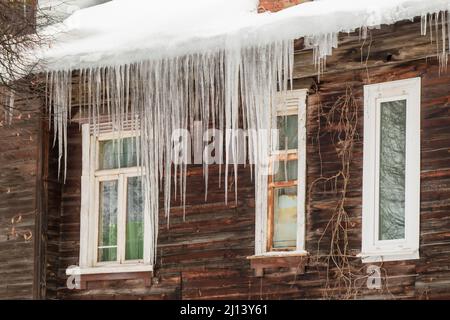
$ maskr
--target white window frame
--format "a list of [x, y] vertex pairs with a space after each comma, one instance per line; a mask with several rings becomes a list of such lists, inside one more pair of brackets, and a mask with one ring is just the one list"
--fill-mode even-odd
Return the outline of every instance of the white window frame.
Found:
[[[126, 189], [125, 185], [127, 178], [141, 176], [143, 168], [139, 167], [98, 170], [99, 161], [97, 152], [101, 141], [134, 137], [138, 135], [138, 131], [126, 131], [101, 133], [95, 136], [91, 134], [91, 126], [87, 124], [82, 124], [82, 162], [80, 228], [80, 246], [79, 267], [70, 267], [66, 270], [66, 274], [91, 274], [137, 272], [153, 271], [150, 256], [151, 231], [147, 208], [144, 208], [144, 255], [142, 260], [125, 260], [125, 232], [124, 228], [126, 224]], [[108, 262], [98, 262], [98, 233], [99, 211], [99, 186], [101, 181], [111, 181], [118, 180], [118, 220], [117, 251], [118, 261]]]
[[[286, 154], [297, 154], [298, 167], [297, 188], [297, 238], [295, 250], [287, 251], [276, 250], [268, 251], [268, 239], [269, 207], [264, 217], [263, 221], [256, 221], [255, 255], [260, 256], [278, 256], [301, 255], [306, 255], [305, 246], [305, 222], [306, 176], [306, 102], [308, 89], [301, 89], [299, 90], [292, 90], [285, 93], [279, 93], [276, 99], [275, 113], [277, 116], [282, 115], [289, 115], [298, 114], [298, 149], [283, 151], [274, 150], [274, 148], [270, 147], [271, 153], [271, 162], [274, 156]], [[267, 191], [269, 194], [269, 185]], [[275, 140], [273, 136], [271, 140]], [[262, 239], [258, 238], [262, 235]]]
[[[420, 141], [421, 97], [421, 77], [409, 79], [364, 86], [364, 145], [363, 168], [363, 196], [362, 219], [362, 251], [359, 255], [364, 263], [387, 261], [393, 261], [419, 259], [420, 223]], [[399, 100], [406, 100], [406, 151], [405, 174], [405, 239], [397, 240], [378, 240], [379, 228], [379, 164], [380, 134], [380, 103]]]

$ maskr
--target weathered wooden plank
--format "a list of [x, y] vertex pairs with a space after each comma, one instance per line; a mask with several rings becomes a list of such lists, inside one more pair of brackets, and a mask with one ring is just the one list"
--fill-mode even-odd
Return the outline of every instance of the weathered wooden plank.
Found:
[[[34, 269], [34, 255], [35, 223], [37, 164], [38, 155], [40, 111], [41, 101], [31, 96], [16, 99], [17, 110], [14, 109], [11, 126], [3, 117], [7, 113], [2, 112], [0, 116], [0, 299], [33, 299]], [[15, 236], [11, 234], [11, 219], [22, 215], [22, 220], [16, 227], [18, 232]], [[26, 242], [22, 236], [24, 232], [32, 232], [33, 238]], [[30, 110], [21, 114], [18, 110]]]

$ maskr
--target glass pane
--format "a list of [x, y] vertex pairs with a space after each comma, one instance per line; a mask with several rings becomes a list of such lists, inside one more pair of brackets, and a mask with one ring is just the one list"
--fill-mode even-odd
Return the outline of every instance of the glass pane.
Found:
[[117, 261], [117, 214], [118, 180], [100, 182], [99, 215], [99, 225], [98, 248], [98, 262], [113, 261]]
[[297, 180], [298, 178], [298, 160], [294, 160], [290, 161], [282, 161], [276, 162], [274, 166], [274, 170], [276, 171], [274, 175], [274, 180], [275, 182], [279, 182], [293, 180]]
[[379, 208], [380, 212], [379, 221], [379, 239], [383, 240], [404, 239], [405, 233], [405, 167], [406, 145], [406, 99], [400, 101], [396, 101], [381, 103], [381, 116], [380, 121], [381, 125], [380, 144], [380, 163]]
[[128, 138], [111, 140], [100, 141], [99, 145], [99, 170], [132, 167], [137, 166], [136, 143], [136, 137], [132, 137]]
[[278, 136], [279, 134], [279, 143], [278, 150], [294, 149], [298, 148], [298, 115], [289, 115], [287, 116], [277, 116], [277, 128], [279, 131]]
[[143, 211], [143, 201], [141, 177], [133, 177], [127, 179], [127, 214], [126, 237], [126, 260], [132, 260], [143, 259], [144, 228]]
[[273, 245], [272, 243], [273, 248], [278, 249], [296, 247], [297, 231], [297, 186], [292, 186], [294, 187], [280, 188], [275, 189], [274, 198], [274, 214]]

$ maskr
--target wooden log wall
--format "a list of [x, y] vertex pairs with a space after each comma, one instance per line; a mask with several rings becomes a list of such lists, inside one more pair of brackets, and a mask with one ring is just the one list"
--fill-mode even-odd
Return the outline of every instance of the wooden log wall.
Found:
[[[363, 141], [363, 85], [421, 76], [422, 80], [422, 139], [420, 260], [382, 263], [384, 281], [382, 290], [361, 289], [357, 298], [405, 299], [450, 298], [450, 72], [441, 74], [434, 54], [436, 46], [426, 37], [420, 37], [420, 21], [400, 23], [372, 31], [366, 41], [360, 40], [358, 32], [341, 36], [341, 45], [328, 60], [327, 70], [318, 82], [312, 63], [311, 51], [301, 49], [301, 41], [296, 52], [296, 88], [308, 83], [311, 88], [308, 103], [307, 187], [322, 173], [326, 177], [339, 171], [340, 160], [331, 139], [333, 132], [328, 130], [323, 117], [318, 116], [319, 105], [326, 112], [346, 90], [348, 86], [352, 88], [359, 105], [358, 139], [355, 144], [347, 202], [347, 209], [350, 218], [349, 237], [350, 254], [355, 255], [361, 251], [361, 204]], [[70, 126], [69, 151], [70, 157], [67, 180], [62, 190], [61, 215], [54, 222], [59, 221], [59, 247], [56, 277], [52, 281], [58, 299], [300, 299], [323, 298], [329, 293], [325, 288], [327, 273], [325, 265], [313, 263], [313, 256], [326, 254], [330, 236], [323, 233], [332, 214], [337, 200], [336, 192], [330, 188], [317, 188], [307, 200], [306, 248], [311, 254], [310, 263], [306, 265], [304, 274], [297, 274], [295, 270], [283, 267], [267, 270], [263, 278], [256, 278], [246, 257], [254, 253], [254, 188], [248, 168], [239, 168], [238, 201], [224, 205], [224, 190], [217, 187], [218, 167], [210, 167], [209, 201], [205, 204], [203, 197], [204, 184], [200, 167], [189, 167], [186, 221], [180, 208], [173, 207], [169, 230], [161, 212], [157, 266], [152, 287], [145, 287], [142, 280], [115, 280], [90, 283], [86, 290], [68, 290], [65, 286], [65, 268], [78, 263], [79, 244], [81, 153], [81, 135], [77, 124]], [[364, 274], [366, 270], [358, 258], [351, 258], [354, 265]], [[332, 278], [336, 270], [332, 267], [328, 274]]]
[[[5, 113], [2, 104], [0, 116], [0, 299], [32, 299], [36, 294], [34, 279], [36, 275], [35, 256], [36, 251], [35, 246], [36, 234], [37, 205], [38, 179], [40, 131], [40, 111], [41, 101], [35, 97], [28, 95], [15, 98], [15, 107], [10, 118], [10, 113]], [[19, 223], [12, 224], [13, 219]], [[16, 232], [11, 232], [14, 226]]]
[[60, 243], [61, 237], [60, 228], [62, 211], [61, 206], [62, 187], [63, 183], [61, 178], [62, 172], [58, 173], [58, 163], [57, 148], [53, 148], [52, 142], [53, 140], [53, 133], [48, 128], [48, 122], [44, 122], [42, 150], [42, 180], [44, 192], [42, 195], [42, 207], [41, 211], [43, 220], [41, 224], [42, 241], [41, 245], [42, 278], [40, 282], [41, 294], [39, 298], [44, 299], [56, 299], [58, 289], [61, 285], [62, 280], [58, 273], [60, 261]]

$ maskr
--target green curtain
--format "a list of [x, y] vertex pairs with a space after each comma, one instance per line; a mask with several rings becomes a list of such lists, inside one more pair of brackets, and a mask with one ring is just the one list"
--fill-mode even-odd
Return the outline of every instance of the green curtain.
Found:
[[127, 215], [125, 256], [126, 260], [135, 260], [143, 258], [143, 240], [144, 232], [143, 209], [142, 182], [141, 177], [132, 177], [127, 179]]

